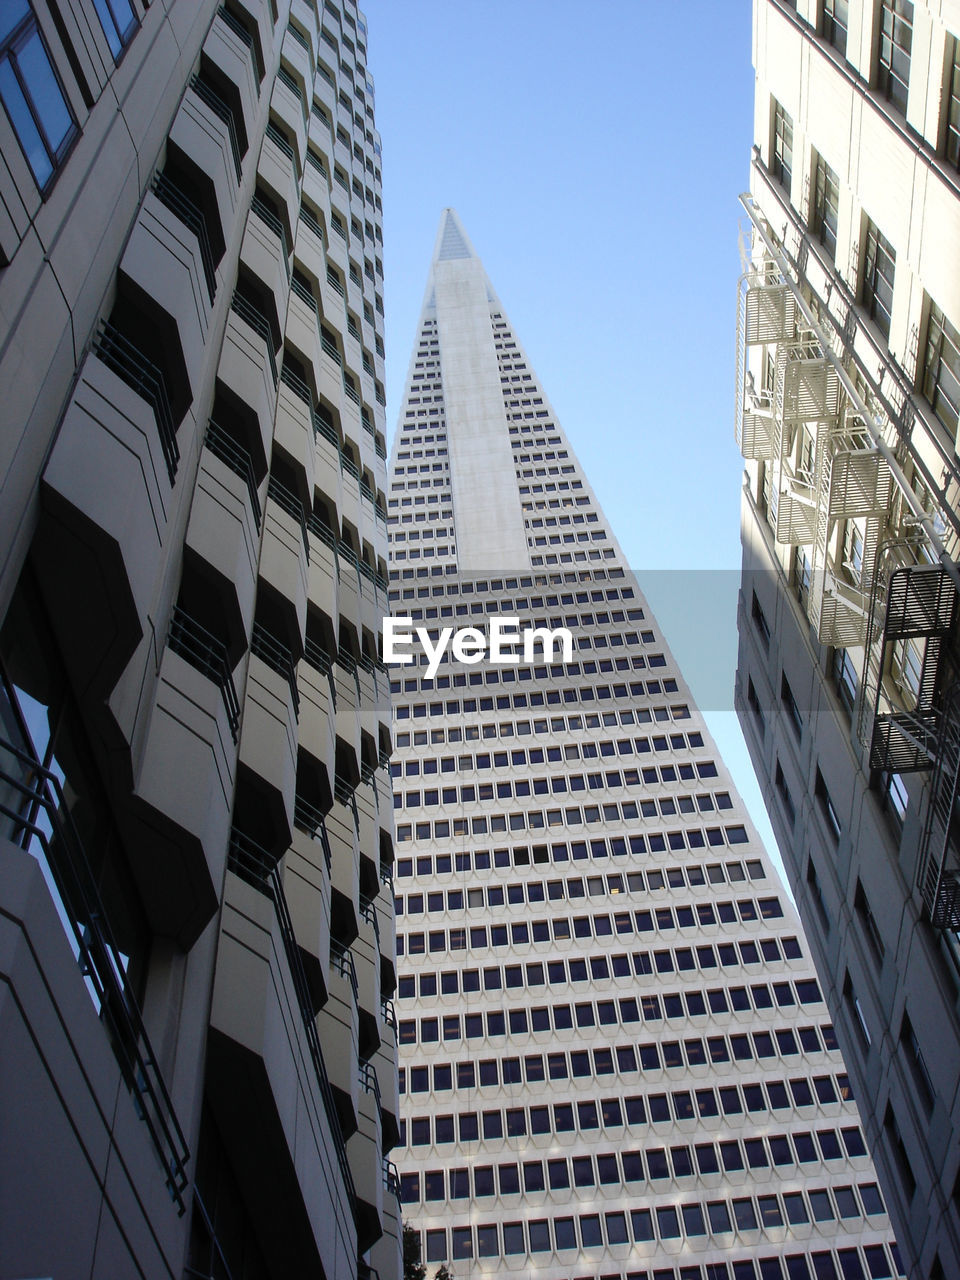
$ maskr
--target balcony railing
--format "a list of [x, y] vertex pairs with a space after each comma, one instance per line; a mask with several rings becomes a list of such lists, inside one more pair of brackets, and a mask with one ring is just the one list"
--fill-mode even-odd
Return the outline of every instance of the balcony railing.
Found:
[[234, 440], [225, 429], [210, 418], [204, 440], [205, 446], [241, 479], [245, 482], [257, 529], [259, 532], [262, 515], [256, 480], [249, 451]]
[[325, 815], [313, 805], [300, 796], [296, 794], [294, 809], [294, 825], [313, 839], [320, 841], [326, 867], [329, 873], [332, 865], [331, 850], [325, 824]]
[[263, 339], [267, 352], [268, 360], [275, 389], [278, 383], [278, 371], [273, 336], [269, 323], [263, 313], [243, 295], [235, 291], [231, 303], [231, 309], [251, 328]]
[[317, 1030], [313, 1001], [293, 927], [280, 876], [275, 863], [257, 844], [235, 829], [231, 836], [227, 867], [272, 901], [280, 930], [285, 953], [301, 1014], [303, 1027], [337, 1157], [340, 1173], [354, 1216], [357, 1212], [356, 1192], [334, 1097], [326, 1070]]
[[205, 629], [178, 605], [174, 610], [168, 636], [168, 647], [220, 688], [232, 739], [237, 742], [240, 718], [240, 707], [225, 644]]
[[7, 838], [40, 860], [55, 885], [60, 918], [68, 934], [89, 994], [106, 1029], [125, 1084], [132, 1095], [138, 1117], [144, 1122], [165, 1173], [166, 1185], [180, 1214], [184, 1214], [189, 1152], [141, 1017], [138, 999], [126, 976], [128, 961], [112, 937], [97, 880], [71, 816], [70, 805], [57, 776], [42, 765], [32, 745], [16, 696], [0, 673], [0, 826]]
[[152, 189], [159, 200], [193, 233], [197, 239], [210, 303], [214, 302], [216, 287], [215, 266], [205, 218], [201, 209], [189, 199], [176, 182], [163, 172], [155, 174]]
[[296, 521], [300, 529], [302, 541], [308, 563], [310, 559], [310, 551], [306, 518], [303, 503], [296, 495], [271, 473], [268, 482], [267, 496], [271, 499], [287, 514]]
[[335, 971], [347, 980], [350, 985], [355, 1005], [359, 1000], [359, 990], [354, 959], [350, 949], [332, 938], [330, 949], [330, 959]]
[[380, 931], [378, 915], [373, 899], [361, 895], [359, 899], [359, 907], [361, 918], [365, 921], [373, 926], [375, 936], [378, 942], [380, 941]]
[[221, 121], [227, 128], [237, 181], [239, 186], [242, 176], [242, 159], [233, 110], [216, 92], [202, 74], [198, 73], [192, 78], [191, 87], [196, 94]]
[[179, 451], [172, 411], [164, 377], [160, 370], [112, 324], [103, 322], [94, 338], [93, 349], [99, 360], [131, 388], [137, 395], [151, 406], [156, 420], [160, 442], [171, 486], [175, 480], [179, 458]]
[[250, 651], [269, 667], [286, 680], [290, 691], [295, 717], [299, 717], [299, 694], [297, 686], [296, 671], [289, 647], [270, 633], [263, 625], [255, 622], [251, 640]]

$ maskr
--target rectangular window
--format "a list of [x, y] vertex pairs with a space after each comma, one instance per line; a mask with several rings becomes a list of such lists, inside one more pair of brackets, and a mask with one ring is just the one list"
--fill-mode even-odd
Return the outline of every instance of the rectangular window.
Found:
[[821, 813], [834, 840], [838, 842], [841, 832], [841, 826], [837, 812], [827, 789], [822, 773], [817, 767], [815, 777], [815, 796]]
[[882, 963], [885, 951], [881, 933], [876, 921], [861, 883], [858, 878], [855, 893], [855, 909], [871, 948], [878, 961]]
[[885, 338], [889, 338], [892, 309], [896, 256], [893, 246], [882, 234], [874, 223], [868, 219], [866, 224], [863, 283], [861, 294], [862, 304]]
[[839, 187], [837, 175], [821, 156], [817, 154], [814, 169], [814, 191], [812, 229], [819, 242], [827, 251], [832, 262], [836, 260], [839, 196]]
[[138, 23], [129, 0], [94, 0], [94, 6], [115, 62], [119, 62], [123, 50], [130, 41], [138, 28]]
[[955, 168], [960, 168], [960, 40], [954, 39], [952, 43], [952, 56], [949, 71], [945, 147], [946, 157]]
[[915, 1032], [908, 1014], [905, 1011], [901, 1024], [900, 1043], [912, 1071], [917, 1088], [917, 1093], [923, 1106], [928, 1113], [932, 1110], [935, 1098], [934, 1088]]
[[911, 52], [914, 5], [911, 0], [882, 0], [880, 15], [878, 86], [885, 97], [902, 113], [906, 113]]
[[792, 827], [795, 821], [795, 807], [793, 799], [789, 791], [779, 760], [777, 760], [775, 771], [775, 785], [781, 800], [788, 823]]
[[842, 56], [846, 57], [848, 26], [849, 28], [849, 0], [824, 0], [823, 9], [823, 36], [838, 52]]
[[956, 441], [960, 427], [960, 333], [947, 319], [939, 307], [931, 301], [923, 369], [922, 391], [937, 417], [950, 433], [951, 437]]
[[56, 168], [63, 161], [77, 131], [75, 122], [31, 9], [26, 0], [7, 0], [0, 13], [0, 98], [39, 188], [42, 192], [48, 188]]
[[798, 704], [785, 674], [781, 675], [781, 703], [798, 742], [802, 736], [803, 726], [803, 719]]
[[774, 176], [786, 189], [789, 194], [791, 185], [792, 171], [793, 131], [792, 118], [779, 103], [774, 100], [773, 141], [771, 170]]
[[832, 668], [834, 684], [838, 697], [848, 714], [852, 714], [858, 687], [858, 675], [852, 659], [846, 649], [838, 648], [833, 651]]

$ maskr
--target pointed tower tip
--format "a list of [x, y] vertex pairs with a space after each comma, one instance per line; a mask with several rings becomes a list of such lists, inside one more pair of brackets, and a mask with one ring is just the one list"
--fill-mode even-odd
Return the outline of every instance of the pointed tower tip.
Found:
[[477, 257], [464, 230], [459, 218], [454, 209], [448, 207], [443, 210], [434, 251], [434, 262], [473, 258]]

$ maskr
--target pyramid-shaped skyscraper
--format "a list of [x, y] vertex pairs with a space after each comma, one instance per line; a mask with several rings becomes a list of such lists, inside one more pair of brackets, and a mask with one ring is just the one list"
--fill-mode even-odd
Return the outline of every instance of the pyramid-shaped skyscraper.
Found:
[[425, 659], [393, 667], [400, 1051], [403, 1131], [398, 1160], [406, 1221], [417, 1229], [429, 1275], [443, 1261], [453, 1274], [644, 1280], [769, 1280], [898, 1275], [898, 1259], [842, 1061], [797, 919], [650, 610], [456, 214], [446, 209], [441, 221], [389, 470], [390, 613], [436, 638], [441, 628], [489, 630], [494, 616], [572, 635], [573, 651], [511, 664], [443, 662], [428, 679]]

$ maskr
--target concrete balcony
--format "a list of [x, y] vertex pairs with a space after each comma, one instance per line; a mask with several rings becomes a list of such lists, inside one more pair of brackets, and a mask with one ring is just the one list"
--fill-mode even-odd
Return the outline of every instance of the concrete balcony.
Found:
[[252, 317], [231, 308], [228, 315], [218, 371], [219, 380], [256, 414], [264, 464], [270, 456], [278, 378], [274, 376], [275, 360], [269, 338], [251, 323]]
[[359, 933], [352, 947], [355, 959], [358, 987], [358, 1000], [359, 1030], [358, 1053], [361, 1061], [367, 1062], [377, 1051], [380, 1045], [380, 973], [378, 941], [372, 913], [375, 909], [370, 905], [362, 905]]
[[265, 508], [263, 541], [261, 549], [259, 569], [260, 577], [292, 605], [300, 637], [305, 633], [308, 587], [307, 533], [305, 524], [282, 505], [277, 497], [281, 487], [271, 479]]
[[[248, 217], [241, 248], [240, 261], [263, 286], [270, 296], [277, 317], [285, 315], [289, 285], [289, 270], [288, 247], [283, 234], [278, 234], [252, 210]], [[267, 298], [262, 305], [267, 306]]]
[[337, 557], [332, 544], [332, 534], [330, 543], [323, 539], [314, 531], [317, 525], [310, 527], [310, 541], [311, 553], [309, 575], [309, 597], [311, 605], [321, 611], [333, 625], [338, 617], [339, 607], [338, 603], [339, 589]]
[[336, 693], [336, 709], [335, 720], [338, 745], [341, 750], [348, 752], [355, 765], [355, 777], [359, 778], [361, 766], [361, 727], [359, 705], [359, 695], [356, 678], [353, 672], [346, 671], [337, 663], [334, 667], [334, 678]]
[[335, 776], [335, 759], [336, 745], [331, 683], [329, 675], [321, 673], [311, 661], [305, 658], [298, 665], [298, 682], [300, 693], [299, 744], [319, 765], [325, 773], [328, 793], [332, 795]]
[[288, 375], [284, 374], [279, 385], [277, 409], [274, 428], [274, 444], [281, 448], [300, 473], [302, 484], [297, 486], [297, 490], [312, 495], [314, 487], [314, 434], [310, 407], [285, 381]]
[[326, 845], [319, 826], [312, 832], [303, 830], [303, 825], [313, 825], [298, 809], [291, 847], [285, 856], [283, 871], [284, 889], [295, 936], [302, 953], [305, 971], [311, 988], [315, 1010], [319, 1010], [327, 1000], [329, 988], [330, 946], [330, 875], [325, 852]]
[[240, 761], [260, 780], [275, 826], [281, 834], [286, 830], [288, 841], [293, 822], [297, 759], [297, 726], [294, 696], [289, 681], [253, 651], [249, 659], [240, 746]]
[[[324, 278], [326, 258], [322, 237], [304, 217], [298, 217], [296, 228], [294, 253], [295, 259], [306, 273], [319, 281]], [[308, 171], [312, 171], [312, 167], [308, 165]]]
[[384, 1195], [382, 1222], [382, 1234], [373, 1246], [370, 1255], [370, 1266], [380, 1277], [401, 1276], [403, 1271], [402, 1256], [402, 1226], [399, 1203], [396, 1193], [388, 1188]]
[[259, 105], [260, 84], [255, 68], [252, 50], [219, 12], [210, 28], [203, 47], [204, 58], [216, 67], [235, 86], [239, 96], [244, 128], [248, 138], [253, 136]]
[[[315, 74], [315, 48], [305, 48], [288, 29], [284, 33], [281, 52], [284, 60], [297, 74], [308, 87], [313, 85]], [[306, 19], [305, 25], [307, 31], [314, 31], [316, 24], [316, 17]]]
[[[296, 149], [301, 162], [301, 168], [306, 147], [308, 114], [302, 98], [289, 87], [279, 76], [275, 81], [271, 102], [271, 110], [296, 140]], [[307, 77], [304, 82], [308, 87], [311, 83], [312, 77]]]
[[340, 1122], [344, 1133], [347, 1137], [357, 1131], [360, 1089], [358, 1074], [358, 1014], [355, 990], [356, 984], [351, 953], [333, 943], [330, 960], [328, 998], [317, 1017], [317, 1026], [328, 1067], [329, 1081], [333, 1090]]
[[183, 365], [192, 392], [198, 387], [209, 326], [210, 298], [200, 244], [195, 234], [151, 190], [145, 197], [120, 264], [120, 275], [150, 298], [169, 320], [162, 340], [177, 347], [176, 360]]
[[192, 92], [187, 92], [184, 96], [170, 132], [168, 146], [175, 148], [188, 157], [211, 182], [214, 190], [222, 229], [231, 226], [238, 206], [238, 187], [235, 162], [229, 128], [202, 99]]
[[201, 654], [174, 643], [174, 631], [162, 655], [153, 711], [138, 760], [132, 819], [137, 838], [130, 841], [131, 865], [155, 931], [176, 938], [182, 947], [190, 947], [216, 911], [227, 846], [236, 770], [236, 695], [229, 671], [222, 674], [229, 683], [229, 697], [207, 671], [197, 669]]
[[357, 833], [351, 805], [336, 799], [325, 821], [331, 853], [331, 885], [333, 898], [332, 930], [341, 943], [348, 946], [356, 937], [359, 929], [358, 908], [360, 889], [359, 871], [360, 857]]
[[[207, 1093], [256, 1230], [266, 1241], [283, 1274], [303, 1274], [305, 1268], [327, 1275], [353, 1275], [357, 1245], [355, 1222], [341, 1169], [344, 1156], [338, 1116], [320, 1078], [309, 1066], [313, 1052], [284, 938], [272, 899], [232, 872], [227, 874], [211, 1014], [207, 1062]], [[338, 1056], [332, 1043], [314, 1038], [314, 1046], [323, 1045], [323, 1062], [331, 1062]], [[271, 1178], [263, 1180], [262, 1168], [271, 1168]]]
[[271, 122], [264, 137], [258, 163], [258, 175], [262, 182], [285, 208], [284, 222], [289, 229], [294, 228], [299, 214], [300, 192], [300, 174], [302, 170], [302, 149], [298, 160], [296, 151], [291, 149], [287, 140]]
[[232, 442], [220, 443], [215, 436], [216, 424], [208, 428], [208, 446], [203, 449], [186, 535], [186, 545], [206, 566], [231, 643], [232, 651], [234, 637], [243, 648], [253, 614], [259, 549], [260, 495], [250, 470], [244, 478], [236, 473], [243, 461], [233, 444], [234, 465], [229, 465], [213, 448], [226, 452]]
[[358, 1204], [357, 1224], [358, 1244], [361, 1249], [369, 1248], [382, 1234], [384, 1186], [380, 1133], [379, 1102], [375, 1073], [368, 1066], [363, 1073], [364, 1086], [360, 1089], [357, 1131], [347, 1140], [347, 1151], [356, 1189]]
[[342, 473], [340, 462], [338, 445], [322, 430], [316, 436], [314, 449], [315, 455], [315, 468], [314, 473], [316, 489], [332, 504], [336, 507], [338, 518], [342, 510]]
[[[153, 404], [136, 392], [95, 349], [87, 355], [41, 480], [41, 520], [34, 543], [40, 582], [55, 629], [62, 630], [63, 651], [77, 686], [96, 701], [108, 696], [144, 634], [160, 564], [171, 496], [170, 458], [164, 449]], [[71, 616], [87, 620], [80, 630], [69, 622]]]

